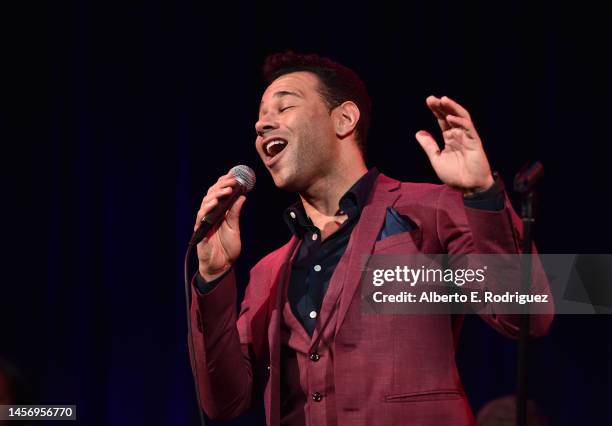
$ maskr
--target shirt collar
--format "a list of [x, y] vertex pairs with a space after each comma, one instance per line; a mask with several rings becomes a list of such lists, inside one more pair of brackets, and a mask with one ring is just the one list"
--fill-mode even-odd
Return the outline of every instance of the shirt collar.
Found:
[[[339, 209], [338, 214], [346, 213], [349, 221], [359, 217], [370, 196], [374, 183], [380, 172], [374, 167], [373, 167], [356, 181], [353, 185], [341, 198], [339, 202]], [[317, 230], [304, 210], [302, 202], [298, 201], [286, 209], [283, 217], [292, 234], [300, 238], [307, 232]]]

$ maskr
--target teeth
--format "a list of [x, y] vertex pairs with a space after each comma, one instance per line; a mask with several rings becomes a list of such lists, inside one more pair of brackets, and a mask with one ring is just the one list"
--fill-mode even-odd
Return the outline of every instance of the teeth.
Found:
[[[284, 146], [287, 142], [283, 140], [279, 139], [276, 139], [271, 141], [266, 144], [265, 149], [268, 155], [274, 155], [272, 150], [271, 149], [273, 146], [278, 145]], [[280, 152], [279, 150], [277, 153]]]

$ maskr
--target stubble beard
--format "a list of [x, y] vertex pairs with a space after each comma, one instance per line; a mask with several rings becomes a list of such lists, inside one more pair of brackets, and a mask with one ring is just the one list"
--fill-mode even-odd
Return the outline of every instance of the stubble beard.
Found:
[[277, 174], [278, 178], [274, 179], [277, 187], [286, 191], [299, 193], [308, 189], [313, 182], [323, 171], [320, 163], [325, 154], [320, 149], [311, 139], [302, 137], [299, 142], [297, 140], [293, 147], [287, 147], [294, 151], [288, 153], [288, 157], [282, 159], [285, 163], [282, 170]]

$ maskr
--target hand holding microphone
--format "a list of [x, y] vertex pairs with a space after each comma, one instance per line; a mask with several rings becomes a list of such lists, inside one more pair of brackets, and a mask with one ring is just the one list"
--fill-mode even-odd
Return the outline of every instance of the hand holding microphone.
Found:
[[229, 269], [239, 256], [241, 249], [239, 222], [240, 212], [246, 198], [244, 194], [253, 189], [255, 182], [254, 172], [248, 166], [235, 166], [228, 174], [221, 176], [215, 184], [211, 186], [203, 200], [194, 225], [194, 233], [189, 243], [191, 245], [197, 244], [197, 249], [200, 275], [207, 281], [213, 280], [220, 276]]

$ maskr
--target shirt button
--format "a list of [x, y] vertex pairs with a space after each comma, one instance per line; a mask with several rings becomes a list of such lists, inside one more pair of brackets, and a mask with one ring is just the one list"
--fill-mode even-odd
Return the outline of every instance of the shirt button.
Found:
[[316, 402], [320, 402], [321, 401], [323, 396], [318, 392], [314, 392], [312, 395], [312, 399]]
[[317, 233], [313, 233], [312, 238], [313, 241], [318, 239], [318, 235]]
[[321, 266], [319, 265], [315, 265], [313, 269], [315, 269], [313, 270], [317, 272], [321, 271]]
[[309, 357], [311, 361], [316, 362], [320, 359], [320, 355], [317, 353], [311, 353]]
[[311, 311], [309, 314], [310, 318], [315, 319], [317, 316], [317, 312], [315, 311]]
[[295, 212], [291, 211], [289, 214], [290, 214], [291, 218], [295, 219], [296, 217], [296, 216]]

